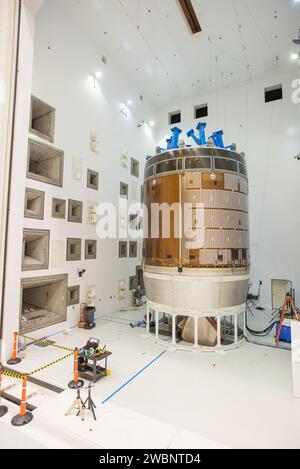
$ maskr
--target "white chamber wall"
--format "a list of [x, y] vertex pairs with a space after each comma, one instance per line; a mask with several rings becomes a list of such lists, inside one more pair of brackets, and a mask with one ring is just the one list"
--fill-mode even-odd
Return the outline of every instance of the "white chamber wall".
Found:
[[[194, 119], [194, 106], [208, 103], [209, 115], [200, 121], [207, 122], [207, 137], [215, 130], [224, 129], [224, 144], [238, 143], [238, 151], [245, 151], [247, 155], [249, 179], [251, 260], [252, 264], [251, 273], [252, 292], [256, 294], [259, 284], [259, 280], [263, 282], [261, 293], [261, 304], [268, 308], [272, 305], [271, 279], [292, 280], [296, 293], [296, 301], [300, 302], [300, 266], [298, 260], [300, 249], [299, 243], [300, 225], [297, 190], [299, 183], [300, 163], [293, 158], [300, 152], [300, 130], [299, 125], [300, 105], [292, 102], [292, 82], [299, 77], [299, 71], [295, 68], [295, 75], [287, 76], [269, 76], [264, 79], [239, 86], [229, 87], [219, 91], [197, 96], [192, 99], [176, 102], [160, 111], [157, 120], [157, 142], [165, 149], [165, 137], [170, 135], [170, 130], [173, 126], [168, 125], [168, 113], [181, 110], [181, 123], [176, 125], [184, 131], [182, 135], [187, 144], [194, 144], [183, 134], [196, 126], [199, 120]], [[283, 84], [283, 99], [265, 104], [264, 95], [264, 88], [279, 84]]]
[[[80, 286], [80, 302], [86, 302], [88, 287], [96, 287], [96, 303], [97, 317], [131, 306], [132, 298], [129, 289], [129, 277], [136, 275], [136, 267], [142, 262], [142, 240], [138, 244], [137, 257], [130, 258], [128, 241], [128, 258], [119, 258], [119, 239], [98, 240], [95, 225], [88, 224], [88, 207], [90, 203], [111, 203], [118, 209], [120, 197], [120, 181], [129, 185], [129, 204], [140, 202], [145, 159], [147, 154], [152, 153], [155, 143], [150, 128], [137, 128], [137, 122], [141, 119], [149, 120], [154, 112], [146, 103], [139, 100], [140, 90], [134, 89], [110, 63], [106, 65], [101, 63], [101, 50], [94, 47], [80, 30], [60, 12], [59, 2], [51, 0], [45, 3], [38, 13], [35, 26], [32, 86], [26, 97], [28, 115], [23, 116], [26, 128], [26, 137], [47, 144], [64, 152], [64, 167], [63, 188], [26, 178], [27, 142], [22, 153], [18, 155], [18, 169], [12, 182], [12, 200], [18, 200], [19, 207], [14, 207], [12, 217], [22, 216], [22, 222], [14, 223], [11, 217], [10, 231], [10, 251], [21, 242], [23, 229], [50, 230], [49, 270], [21, 272], [20, 251], [15, 260], [16, 265], [8, 273], [7, 295], [14, 295], [13, 308], [5, 324], [5, 340], [9, 340], [12, 331], [19, 329], [19, 304], [21, 279], [68, 274], [68, 286]], [[54, 142], [49, 143], [38, 136], [29, 132], [29, 103], [30, 93], [55, 109], [55, 131]], [[44, 220], [23, 218], [25, 187], [45, 193]], [[36, 332], [37, 337], [45, 336], [78, 324], [80, 305], [68, 307], [67, 322]], [[66, 261], [67, 238], [80, 238], [82, 242], [81, 261]], [[83, 202], [82, 223], [68, 222], [68, 199]], [[66, 219], [60, 219], [52, 217], [52, 198], [66, 200]], [[97, 259], [85, 260], [85, 240], [97, 240]], [[87, 187], [87, 173], [89, 169], [99, 174], [99, 189], [95, 190]], [[139, 178], [131, 175], [131, 157], [139, 162]], [[120, 111], [122, 101], [133, 100], [126, 118]], [[120, 301], [119, 288], [121, 279], [125, 281], [126, 298]], [[128, 168], [121, 166], [121, 154], [125, 151], [128, 156]], [[91, 151], [91, 133], [97, 138], [97, 152]], [[102, 70], [102, 77], [94, 82], [89, 75]], [[26, 52], [30, 60], [30, 46], [34, 45], [28, 43]], [[78, 275], [78, 269], [86, 271], [81, 279]], [[15, 154], [15, 169], [17, 164]]]

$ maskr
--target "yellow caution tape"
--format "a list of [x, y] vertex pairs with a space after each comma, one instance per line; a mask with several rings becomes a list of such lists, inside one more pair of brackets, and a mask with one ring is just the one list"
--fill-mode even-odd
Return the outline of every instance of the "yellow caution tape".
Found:
[[45, 346], [49, 346], [66, 351], [68, 351], [74, 353], [74, 349], [73, 349], [66, 347], [60, 345], [54, 344], [51, 342], [49, 342], [32, 338], [33, 337], [26, 336], [20, 333], [18, 333], [18, 337], [19, 336], [26, 339], [36, 343], [38, 343]]
[[4, 370], [0, 370], [1, 374], [4, 376], [5, 376], [17, 379], [22, 379], [20, 380], [26, 379], [26, 376], [16, 372], [12, 372]]
[[27, 374], [27, 376], [31, 376], [44, 370], [59, 363], [68, 358], [74, 355], [74, 353], [73, 352], [59, 359], [48, 364], [33, 371]]

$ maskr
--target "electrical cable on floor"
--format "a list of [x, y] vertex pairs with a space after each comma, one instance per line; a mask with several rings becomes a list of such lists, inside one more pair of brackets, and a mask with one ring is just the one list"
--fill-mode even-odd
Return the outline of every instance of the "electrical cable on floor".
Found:
[[[280, 323], [282, 313], [284, 307], [280, 307], [272, 312], [272, 318], [269, 326], [265, 330], [261, 331], [255, 331], [248, 327], [248, 320], [247, 315], [249, 311], [254, 318], [254, 315], [251, 306], [257, 307], [253, 301], [248, 301], [246, 311], [245, 318], [245, 322], [246, 328], [250, 335], [261, 338], [266, 337], [270, 334], [276, 325]], [[266, 343], [254, 341], [249, 340], [249, 338], [245, 337], [248, 343], [251, 343], [256, 345], [265, 346], [273, 348], [277, 348], [287, 350], [291, 350], [291, 345], [274, 345]]]
[[[248, 312], [249, 312], [254, 316], [250, 306], [248, 302], [247, 306], [245, 318], [246, 322], [246, 328], [248, 332], [252, 335], [256, 337], [267, 337], [278, 323], [277, 314], [279, 314], [280, 308], [276, 310], [272, 313], [272, 318], [271, 322], [268, 327], [263, 330], [259, 331], [254, 330], [248, 327]], [[254, 304], [253, 301], [252, 304]]]

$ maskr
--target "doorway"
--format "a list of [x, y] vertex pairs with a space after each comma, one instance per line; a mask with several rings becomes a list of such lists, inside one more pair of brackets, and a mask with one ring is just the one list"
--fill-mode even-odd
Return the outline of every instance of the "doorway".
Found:
[[278, 309], [283, 306], [285, 300], [286, 294], [292, 290], [293, 289], [293, 285], [291, 281], [287, 280], [283, 280], [273, 279], [272, 282], [272, 306], [274, 310]]

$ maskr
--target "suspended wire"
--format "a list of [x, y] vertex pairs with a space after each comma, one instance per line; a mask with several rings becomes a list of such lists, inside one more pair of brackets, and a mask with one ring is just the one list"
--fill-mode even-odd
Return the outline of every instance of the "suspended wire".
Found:
[[225, 94], [225, 88], [224, 77], [224, 73], [222, 70], [221, 77], [222, 84], [221, 86], [222, 92], [222, 96], [223, 114], [223, 122], [226, 123], [227, 121], [226, 117], [227, 117], [226, 109]]
[[[171, 76], [161, 60], [159, 58], [152, 46], [151, 44], [146, 38], [143, 33], [142, 33], [140, 28], [137, 28], [138, 33], [145, 44], [148, 48], [152, 54], [155, 60], [160, 66], [164, 73], [173, 84], [181, 95], [185, 98], [186, 98], [185, 94], [184, 93], [173, 77]], [[124, 11], [127, 17], [136, 28], [138, 26], [135, 21], [129, 13], [124, 4], [121, 0], [117, 0]]]
[[220, 98], [219, 81], [219, 71], [218, 62], [218, 58], [216, 55], [215, 59], [216, 63], [216, 80], [217, 98], [217, 126], [219, 130], [220, 124]]
[[242, 0], [243, 3], [247, 10], [249, 15], [252, 19], [260, 35], [267, 47], [270, 51], [274, 57], [276, 57], [276, 53], [275, 53], [266, 37], [263, 32], [251, 10], [246, 0]]
[[185, 69], [189, 70], [190, 76], [192, 76], [194, 81], [198, 83], [199, 82], [198, 78], [196, 78], [194, 74], [195, 68], [190, 66], [190, 64], [185, 60], [183, 55], [178, 51], [178, 48], [175, 40], [168, 27], [163, 15], [161, 13], [156, 0], [153, 0], [154, 6], [161, 23], [170, 39], [170, 41], [172, 45], [176, 51], [176, 56], [178, 55], [180, 58], [185, 68]]
[[[265, 167], [265, 171], [262, 196], [260, 202], [260, 213], [258, 229], [257, 240], [257, 246], [253, 263], [252, 262], [253, 269], [255, 268], [260, 250], [260, 241], [262, 233], [262, 229], [264, 218], [264, 213], [266, 202], [266, 196], [269, 178], [270, 168], [271, 155], [272, 145], [272, 130], [274, 121], [275, 107], [274, 101], [273, 103], [269, 103], [271, 106], [271, 113], [269, 121], [269, 125], [267, 139], [266, 163]], [[278, 67], [279, 62], [276, 56], [276, 61], [273, 80], [275, 81], [277, 77]]]
[[211, 37], [208, 38], [209, 44], [209, 83], [212, 83], [213, 79], [212, 78], [212, 44]]
[[246, 86], [246, 146], [245, 150], [248, 155], [249, 152], [249, 93], [250, 95], [249, 89], [250, 81], [249, 66], [247, 67]]
[[140, 25], [141, 27], [140, 22], [140, 0], [137, 0], [137, 29], [140, 29]]
[[244, 38], [242, 30], [242, 25], [240, 21], [239, 15], [236, 4], [236, 0], [233, 0], [233, 7], [235, 15], [239, 33], [241, 43], [246, 69], [247, 70], [249, 71], [249, 75], [251, 79], [250, 71], [250, 67], [247, 52], [247, 48]]
[[245, 65], [243, 64], [245, 63], [228, 52], [229, 51], [220, 46], [219, 42], [214, 41], [211, 37], [209, 38], [212, 45], [220, 52], [222, 56], [225, 56], [229, 58], [233, 61], [241, 66]]

